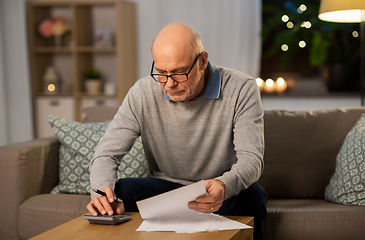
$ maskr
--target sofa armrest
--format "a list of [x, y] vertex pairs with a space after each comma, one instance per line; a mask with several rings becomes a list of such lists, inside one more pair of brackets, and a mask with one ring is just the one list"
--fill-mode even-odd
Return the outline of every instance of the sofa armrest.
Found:
[[18, 219], [19, 207], [24, 201], [32, 196], [43, 193], [49, 193], [58, 182], [58, 172], [59, 150], [60, 144], [56, 137], [47, 138], [34, 140], [0, 147], [0, 188], [1, 192], [0, 205], [0, 236], [7, 236], [7, 239], [13, 239], [18, 231]]

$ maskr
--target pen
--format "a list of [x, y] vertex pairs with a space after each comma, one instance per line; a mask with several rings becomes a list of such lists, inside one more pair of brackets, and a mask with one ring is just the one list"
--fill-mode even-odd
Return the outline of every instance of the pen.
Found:
[[[94, 192], [103, 196], [106, 196], [106, 193], [100, 190], [96, 189], [92, 189], [93, 192], [94, 190]], [[115, 196], [114, 195], [114, 200], [119, 202], [122, 203], [123, 203], [123, 200], [120, 199]]]

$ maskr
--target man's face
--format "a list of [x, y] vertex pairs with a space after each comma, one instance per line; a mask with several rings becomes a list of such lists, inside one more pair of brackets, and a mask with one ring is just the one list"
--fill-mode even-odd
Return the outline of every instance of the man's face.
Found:
[[[199, 95], [202, 91], [204, 87], [204, 70], [201, 69], [200, 64], [200, 56], [188, 76], [188, 81], [184, 82], [176, 82], [169, 78], [166, 83], [160, 83], [163, 90], [173, 101], [188, 101], [192, 100]], [[182, 56], [184, 57], [156, 58], [155, 63], [155, 68], [159, 74], [163, 74], [167, 75], [179, 73], [187, 73], [192, 65], [196, 56]]]

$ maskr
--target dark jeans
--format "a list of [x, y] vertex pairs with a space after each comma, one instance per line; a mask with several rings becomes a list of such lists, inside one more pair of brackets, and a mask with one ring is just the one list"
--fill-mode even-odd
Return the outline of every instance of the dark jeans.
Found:
[[[267, 213], [266, 209], [267, 197], [266, 193], [259, 183], [254, 183], [247, 189], [242, 191], [237, 195], [230, 198], [224, 201], [220, 209], [216, 213], [221, 215], [244, 216], [254, 216], [254, 239], [257, 240], [261, 239], [263, 230], [264, 223]], [[115, 194], [124, 201], [125, 210], [128, 211], [137, 212], [138, 208], [135, 202], [184, 186], [180, 184], [156, 178], [149, 177], [147, 178], [133, 178], [119, 179], [115, 187]]]

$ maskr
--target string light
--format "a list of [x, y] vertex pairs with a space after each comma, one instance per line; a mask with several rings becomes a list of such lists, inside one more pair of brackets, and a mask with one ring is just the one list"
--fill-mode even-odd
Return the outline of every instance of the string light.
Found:
[[288, 22], [286, 25], [288, 29], [289, 28], [290, 29], [294, 27], [294, 24], [292, 22]]
[[284, 44], [281, 46], [281, 50], [285, 52], [286, 50], [287, 52], [289, 48], [287, 44]]
[[306, 46], [306, 42], [302, 40], [303, 41], [300, 41], [298, 45], [300, 46], [298, 47], [304, 48]]
[[307, 9], [306, 5], [302, 4], [301, 4], [299, 8], [302, 12], [306, 11]]
[[353, 37], [355, 38], [359, 37], [359, 33], [357, 31], [353, 31], [352, 34]]
[[306, 5], [303, 4], [301, 5], [297, 8], [297, 12], [301, 14], [302, 13], [307, 10], [307, 9]]
[[283, 15], [281, 19], [282, 19], [283, 22], [288, 22], [289, 21], [289, 17], [287, 15]]

